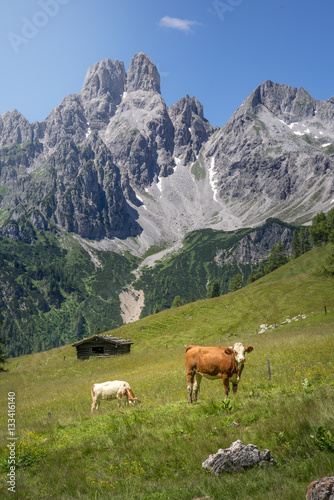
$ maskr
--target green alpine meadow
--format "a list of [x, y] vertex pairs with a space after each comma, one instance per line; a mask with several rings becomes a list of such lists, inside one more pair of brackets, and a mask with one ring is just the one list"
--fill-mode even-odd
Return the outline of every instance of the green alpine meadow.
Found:
[[[329, 264], [333, 260], [334, 245], [329, 243], [315, 248], [240, 289], [220, 296], [192, 302], [148, 316], [107, 333], [134, 341], [130, 354], [115, 357], [78, 360], [72, 343], [45, 351], [7, 359], [0, 374], [1, 395], [1, 498], [33, 499], [52, 498], [63, 500], [78, 499], [190, 500], [197, 498], [217, 500], [247, 499], [292, 500], [305, 498], [307, 487], [316, 478], [333, 475], [334, 463], [334, 299], [333, 280]], [[254, 350], [248, 354], [237, 393], [225, 398], [221, 381], [203, 379], [197, 404], [188, 405], [184, 359], [185, 345], [230, 346], [235, 342], [253, 346]], [[213, 475], [201, 466], [209, 455], [228, 447], [239, 438], [244, 444], [254, 444], [261, 450], [269, 449], [278, 464], [266, 467], [256, 466], [245, 471]], [[126, 380], [142, 404], [118, 409], [116, 401], [102, 401], [100, 412], [91, 414], [91, 385], [110, 380]], [[13, 481], [16, 491], [8, 491]], [[261, 325], [268, 325], [261, 334]], [[14, 459], [15, 470], [10, 468]]]

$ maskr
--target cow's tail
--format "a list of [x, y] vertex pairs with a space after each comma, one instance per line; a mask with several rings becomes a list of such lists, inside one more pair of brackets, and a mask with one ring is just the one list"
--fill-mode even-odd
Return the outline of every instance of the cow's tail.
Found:
[[95, 396], [95, 391], [94, 390], [95, 384], [93, 384], [91, 388], [91, 392], [93, 399]]
[[193, 344], [186, 346], [185, 351], [185, 352], [189, 352], [187, 351], [189, 350], [193, 347], [195, 347], [195, 345], [191, 345]]

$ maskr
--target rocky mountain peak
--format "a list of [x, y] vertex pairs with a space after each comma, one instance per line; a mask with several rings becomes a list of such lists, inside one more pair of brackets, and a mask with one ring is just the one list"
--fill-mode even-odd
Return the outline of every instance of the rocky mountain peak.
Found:
[[289, 86], [285, 84], [279, 84], [268, 80], [263, 83], [256, 88], [251, 95], [251, 103], [253, 107], [255, 107], [261, 104], [268, 108], [272, 112], [277, 115], [281, 115], [284, 111], [291, 107], [291, 102], [295, 99], [297, 92], [297, 88]]
[[100, 62], [93, 64], [88, 70], [86, 75], [81, 93], [81, 95], [89, 99], [109, 93], [115, 97], [121, 96], [124, 90], [126, 79], [126, 74], [123, 62], [107, 59], [105, 59]]
[[115, 60], [106, 59], [94, 64], [88, 70], [84, 82], [83, 87], [79, 95], [80, 99], [87, 121], [90, 130], [99, 130], [104, 127], [115, 113], [118, 105], [120, 104], [126, 84], [126, 74], [123, 62]]
[[148, 91], [152, 91], [156, 92], [160, 94], [160, 76], [156, 67], [147, 55], [141, 52], [135, 55], [131, 60], [130, 65], [128, 70], [127, 81], [127, 91], [130, 92], [139, 90]]
[[178, 102], [170, 107], [170, 114], [174, 116], [181, 113], [191, 117], [192, 113], [196, 115], [202, 119], [204, 118], [203, 110], [203, 106], [196, 97], [190, 97], [187, 93], [186, 97], [182, 97]]
[[204, 117], [203, 109], [203, 105], [198, 101], [196, 97], [191, 97], [187, 94], [169, 108], [169, 114], [175, 130], [174, 137], [174, 153], [176, 157], [183, 157], [184, 162], [195, 161], [203, 144], [206, 142], [213, 131], [212, 127]]
[[301, 118], [310, 118], [314, 116], [316, 105], [316, 100], [302, 87], [298, 88], [273, 82], [269, 80], [263, 83], [255, 89], [251, 95], [251, 104], [253, 108], [261, 104], [263, 105], [281, 119], [289, 123], [297, 121]]
[[26, 118], [18, 111], [15, 108], [14, 110], [5, 112], [4, 114], [0, 116], [0, 145], [3, 146], [9, 144], [21, 143], [30, 140], [34, 137], [34, 131], [35, 125], [30, 124]]

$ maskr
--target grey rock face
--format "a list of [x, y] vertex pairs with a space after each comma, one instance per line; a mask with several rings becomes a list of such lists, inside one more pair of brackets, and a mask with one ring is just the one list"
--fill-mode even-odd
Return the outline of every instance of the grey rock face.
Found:
[[46, 119], [44, 123], [44, 141], [48, 147], [54, 149], [59, 147], [67, 141], [72, 140], [76, 143], [82, 142], [87, 137], [94, 131], [98, 131], [106, 127], [110, 119], [115, 113], [118, 105], [121, 101], [126, 83], [126, 75], [123, 62], [113, 61], [106, 59], [99, 63], [96, 63], [88, 69], [86, 77], [82, 89], [78, 95], [70, 95], [63, 99], [60, 105], [55, 108]]
[[334, 500], [334, 476], [329, 477], [325, 477], [312, 482], [307, 489], [306, 500]]
[[289, 125], [292, 123], [302, 121], [309, 124], [313, 121], [321, 120], [321, 123], [330, 123], [333, 129], [334, 109], [333, 102], [330, 98], [326, 101], [317, 101], [302, 87], [298, 89], [284, 84], [280, 84], [270, 81], [266, 81], [254, 90], [249, 99], [253, 108], [259, 105], [263, 105], [275, 115], [279, 118], [283, 120]]
[[3, 146], [0, 150], [0, 181], [3, 188], [0, 197], [0, 201], [2, 196], [13, 188], [19, 179], [27, 174], [27, 169], [31, 168], [42, 153], [43, 151], [43, 145], [37, 140], [35, 141], [29, 141]]
[[228, 251], [223, 249], [218, 252], [215, 257], [215, 262], [221, 267], [227, 264], [256, 264], [265, 259], [269, 256], [271, 248], [280, 241], [282, 242], [288, 254], [291, 254], [291, 243], [294, 230], [276, 223], [269, 224], [268, 224], [260, 228], [255, 229], [241, 240]]
[[[332, 103], [317, 103], [302, 89], [297, 90], [291, 87], [265, 82], [249, 96], [232, 116], [226, 126], [210, 138], [205, 148], [207, 161], [216, 185], [217, 198], [237, 215], [250, 225], [264, 221], [267, 217], [278, 217], [286, 221], [294, 221], [304, 214], [321, 212], [325, 203], [329, 204], [334, 194], [333, 186], [334, 160], [330, 147], [334, 139], [334, 119], [331, 119]], [[327, 118], [318, 124], [318, 113], [323, 113]], [[317, 193], [316, 198], [311, 197]]]
[[28, 208], [32, 205], [38, 209], [40, 213], [39, 219], [36, 214], [32, 219], [41, 225], [45, 219], [50, 221], [65, 231], [76, 233], [83, 237], [100, 240], [105, 237], [111, 238], [115, 236], [122, 238], [139, 234], [141, 230], [135, 219], [136, 215], [126, 202], [121, 185], [121, 178], [119, 170], [114, 164], [109, 151], [99, 138], [93, 135], [79, 147], [71, 142], [65, 144], [58, 153], [54, 154], [44, 166], [43, 175], [34, 174], [23, 181], [20, 189], [22, 194], [20, 211], [14, 207], [13, 218], [19, 218], [23, 206]]
[[182, 157], [184, 162], [195, 161], [203, 144], [206, 142], [213, 131], [213, 127], [204, 117], [202, 104], [194, 97], [190, 98], [189, 95], [180, 99], [177, 103], [172, 105], [169, 110], [169, 114], [174, 127], [174, 155], [179, 158]]
[[34, 231], [32, 224], [29, 224], [25, 219], [21, 219], [23, 220], [13, 221], [13, 220], [6, 223], [0, 229], [0, 234], [15, 241], [22, 241], [31, 244], [35, 241], [34, 240], [35, 236]]
[[43, 124], [44, 128], [43, 141], [45, 146], [53, 150], [57, 149], [62, 146], [65, 142], [72, 140], [76, 143], [83, 141], [85, 137], [87, 128], [87, 121], [79, 99], [77, 95], [70, 95], [62, 100], [61, 104], [52, 111]]
[[278, 84], [271, 81], [266, 81], [254, 90], [250, 97], [252, 101], [252, 107], [255, 107], [261, 104], [267, 108], [273, 113], [283, 119], [287, 120], [288, 122], [297, 121], [300, 117], [304, 118], [313, 117], [316, 109], [316, 102], [305, 89], [301, 88], [298, 89], [284, 84]]
[[115, 113], [118, 105], [120, 104], [126, 84], [126, 74], [123, 62], [106, 59], [90, 67], [88, 71], [81, 91], [79, 95], [80, 101], [84, 110], [86, 119], [90, 130], [100, 130], [108, 123], [110, 119]]
[[27, 141], [31, 141], [38, 137], [41, 133], [41, 126], [37, 122], [32, 124], [20, 113], [16, 110], [10, 112], [8, 111], [0, 116], [0, 146], [5, 146], [13, 144], [19, 144], [23, 143]]
[[270, 451], [268, 449], [261, 451], [253, 444], [244, 445], [241, 440], [234, 441], [228, 449], [219, 449], [217, 453], [209, 456], [208, 459], [203, 462], [202, 468], [209, 469], [213, 475], [219, 474], [225, 472], [241, 471], [259, 465], [265, 466], [270, 465], [275, 465], [277, 462], [271, 455]]
[[136, 91], [138, 90], [149, 91], [160, 93], [160, 76], [156, 67], [148, 57], [145, 53], [137, 53], [131, 60], [130, 65], [128, 70], [127, 81], [127, 91], [130, 92]]
[[127, 94], [119, 106], [116, 114], [110, 121], [108, 127], [101, 135], [104, 141], [112, 153], [115, 163], [122, 169], [126, 171], [130, 179], [138, 186], [145, 187], [161, 176], [172, 174], [174, 164], [173, 155], [173, 145], [174, 129], [168, 114], [167, 108], [161, 95], [155, 92], [150, 92], [138, 90]]

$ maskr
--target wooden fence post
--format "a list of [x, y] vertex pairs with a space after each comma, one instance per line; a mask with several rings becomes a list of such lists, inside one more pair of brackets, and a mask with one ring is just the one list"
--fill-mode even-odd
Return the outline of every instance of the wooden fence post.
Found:
[[267, 362], [267, 370], [268, 380], [271, 380], [271, 374], [270, 363], [268, 359]]

